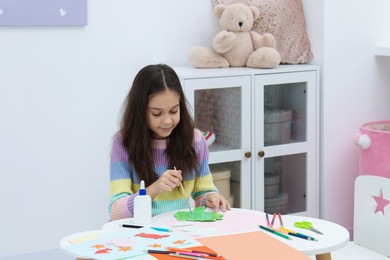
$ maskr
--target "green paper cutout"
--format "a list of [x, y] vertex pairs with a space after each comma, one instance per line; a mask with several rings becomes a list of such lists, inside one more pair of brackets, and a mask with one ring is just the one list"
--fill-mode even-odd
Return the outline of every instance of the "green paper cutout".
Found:
[[174, 214], [174, 216], [177, 220], [182, 221], [192, 221], [209, 222], [213, 222], [217, 220], [222, 220], [224, 216], [223, 214], [214, 212], [207, 212], [205, 211], [206, 207], [198, 207], [194, 209], [193, 209], [192, 213], [189, 211], [179, 211]]

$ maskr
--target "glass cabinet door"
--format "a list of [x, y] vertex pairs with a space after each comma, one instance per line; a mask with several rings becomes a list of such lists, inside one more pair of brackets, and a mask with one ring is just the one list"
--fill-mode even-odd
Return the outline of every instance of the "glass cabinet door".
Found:
[[251, 172], [250, 169], [250, 158], [245, 158], [244, 154], [251, 151], [250, 142], [250, 106], [251, 76], [226, 76], [224, 77], [213, 77], [207, 78], [185, 79], [183, 83], [186, 96], [190, 105], [193, 117], [197, 128], [206, 133], [206, 139], [209, 139], [209, 162], [214, 181], [217, 187], [230, 202], [234, 207], [251, 208], [251, 194], [249, 189], [244, 187], [250, 187]]
[[306, 196], [306, 153], [297, 154], [265, 158], [264, 187], [264, 212], [271, 214], [276, 213], [288, 214], [302, 212], [306, 211], [307, 207]]
[[306, 113], [307, 109], [306, 98], [306, 90], [307, 86], [306, 82], [299, 82], [297, 83], [288, 83], [282, 84], [264, 85], [264, 145], [266, 146], [306, 141], [306, 126], [307, 122]]
[[230, 87], [228, 88], [220, 88], [194, 91], [194, 118], [197, 128], [203, 131], [210, 131], [213, 135], [213, 142], [210, 146], [210, 152], [223, 151], [228, 151], [241, 149], [241, 143], [242, 131], [240, 122], [242, 121], [241, 102], [241, 87]]
[[255, 121], [257, 122], [255, 132], [256, 145], [255, 150], [257, 154], [255, 165], [255, 179], [253, 186], [255, 193], [255, 209], [271, 214], [275, 213], [290, 214], [302, 212], [307, 213], [315, 209], [309, 208], [310, 202], [314, 202], [316, 187], [311, 187], [310, 183], [315, 184], [315, 167], [317, 159], [315, 149], [312, 145], [315, 141], [315, 101], [316, 95], [315, 90], [316, 76], [315, 72], [302, 72], [298, 73], [286, 73], [278, 75], [260, 75], [255, 78]]

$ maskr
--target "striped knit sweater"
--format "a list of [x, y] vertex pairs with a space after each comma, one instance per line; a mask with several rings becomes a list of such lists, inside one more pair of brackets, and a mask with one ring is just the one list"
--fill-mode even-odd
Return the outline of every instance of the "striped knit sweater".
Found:
[[[196, 206], [204, 206], [206, 196], [211, 192], [219, 192], [213, 183], [212, 178], [208, 164], [208, 147], [202, 133], [197, 129], [195, 129], [194, 140], [194, 147], [198, 156], [199, 164], [199, 174], [193, 170], [191, 175], [186, 178], [183, 182], [185, 193], [185, 198], [183, 198], [179, 188], [174, 189], [171, 191], [158, 194], [152, 201], [152, 215], [156, 215], [165, 212], [178, 209], [187, 208], [186, 199], [190, 195], [195, 200]], [[133, 165], [128, 163], [128, 155], [123, 146], [121, 136], [118, 132], [114, 137], [111, 154], [110, 169], [110, 201], [109, 208], [111, 220], [133, 217], [134, 202], [134, 198], [138, 195], [140, 179], [136, 175]], [[168, 169], [168, 159], [165, 152], [167, 145], [167, 140], [153, 139], [153, 152], [156, 172], [159, 177]]]

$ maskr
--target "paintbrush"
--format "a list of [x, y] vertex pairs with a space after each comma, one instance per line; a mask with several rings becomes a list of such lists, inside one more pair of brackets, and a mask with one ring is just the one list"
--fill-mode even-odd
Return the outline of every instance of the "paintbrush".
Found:
[[[191, 213], [192, 215], [192, 210], [190, 205], [189, 202], [189, 197], [187, 197], [185, 196], [185, 192], [182, 182], [180, 182], [180, 190], [181, 194], [186, 200], [186, 202], [188, 206], [189, 210]], [[174, 169], [175, 170], [177, 170], [175, 166]]]

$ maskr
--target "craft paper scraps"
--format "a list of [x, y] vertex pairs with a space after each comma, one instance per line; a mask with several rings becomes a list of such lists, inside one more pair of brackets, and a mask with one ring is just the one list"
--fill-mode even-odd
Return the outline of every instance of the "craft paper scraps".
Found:
[[143, 257], [148, 249], [163, 248], [168, 246], [175, 247], [178, 245], [189, 247], [201, 245], [200, 243], [193, 239], [179, 232], [165, 232], [157, 231], [149, 227], [145, 227], [138, 229], [114, 230], [111, 232], [106, 232], [101, 234], [97, 234], [97, 238], [92, 240], [85, 241], [65, 247], [63, 249], [74, 256], [83, 258], [103, 260], [123, 259], [133, 257]]

